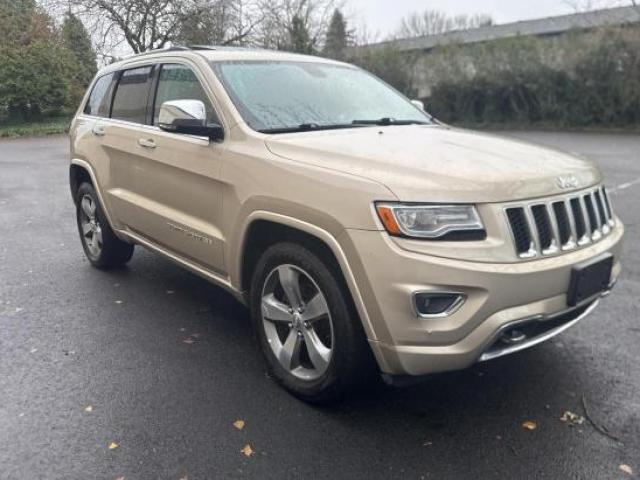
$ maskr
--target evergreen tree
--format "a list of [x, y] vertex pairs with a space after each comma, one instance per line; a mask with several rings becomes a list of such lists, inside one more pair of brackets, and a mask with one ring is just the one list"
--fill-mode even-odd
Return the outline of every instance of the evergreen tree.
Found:
[[5, 46], [14, 45], [27, 45], [34, 41], [41, 40], [45, 40], [52, 35], [52, 19], [38, 8], [35, 0], [0, 0], [0, 38], [2, 38], [1, 45]]
[[325, 45], [323, 51], [324, 56], [339, 60], [343, 60], [346, 54], [346, 50], [349, 44], [350, 34], [347, 29], [347, 23], [342, 13], [339, 9], [335, 9], [328, 28]]
[[315, 53], [315, 49], [314, 47], [315, 41], [311, 38], [307, 27], [303, 19], [299, 15], [295, 15], [292, 19], [289, 31], [289, 43], [288, 50], [296, 53], [309, 54]]
[[74, 80], [78, 87], [85, 89], [90, 83], [97, 70], [95, 50], [93, 50], [90, 37], [81, 20], [70, 12], [66, 14], [62, 27], [62, 36], [65, 46], [71, 51], [77, 62], [77, 69]]
[[35, 0], [0, 0], [0, 73], [0, 121], [7, 117], [11, 120], [29, 120], [44, 115], [52, 115], [60, 112], [71, 105], [71, 88], [75, 62], [71, 53], [61, 42], [51, 17], [36, 4]]

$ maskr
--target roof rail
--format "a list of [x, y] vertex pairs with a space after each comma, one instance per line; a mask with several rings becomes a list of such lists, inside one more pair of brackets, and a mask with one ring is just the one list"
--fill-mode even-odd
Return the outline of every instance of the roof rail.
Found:
[[130, 55], [122, 58], [120, 60], [126, 60], [152, 54], [175, 51], [200, 51], [207, 50], [211, 51], [220, 50], [264, 50], [262, 49], [255, 49], [244, 47], [231, 46], [201, 45], [197, 44], [195, 45], [174, 45], [170, 47], [150, 50], [148, 51]]
[[176, 45], [166, 48], [162, 48], [150, 50], [143, 52], [126, 56], [121, 59], [130, 59], [152, 54], [164, 52], [179, 51], [187, 51], [192, 49], [187, 46]]
[[193, 50], [215, 50], [219, 48], [219, 47], [212, 45], [187, 45], [187, 48]]

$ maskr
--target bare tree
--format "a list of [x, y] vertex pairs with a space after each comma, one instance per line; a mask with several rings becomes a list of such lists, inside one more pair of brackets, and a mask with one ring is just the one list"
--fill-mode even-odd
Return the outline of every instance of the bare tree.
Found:
[[253, 43], [254, 32], [263, 19], [262, 11], [258, 7], [258, 0], [208, 0], [206, 8], [199, 12], [197, 16], [182, 24], [176, 39], [179, 42], [187, 44], [248, 45]]
[[288, 48], [294, 27], [294, 23], [297, 24], [301, 21], [304, 28], [309, 34], [311, 44], [317, 49], [322, 43], [334, 10], [341, 7], [344, 2], [340, 0], [260, 0], [259, 8], [263, 14], [263, 18], [256, 41], [262, 46], [266, 48], [284, 49]]
[[135, 53], [161, 48], [172, 42], [184, 40], [195, 43], [209, 43], [230, 44], [243, 43], [250, 35], [259, 21], [257, 7], [259, 0], [41, 0], [45, 5], [59, 11], [70, 11], [82, 19], [92, 35], [98, 52], [108, 61], [108, 57], [122, 50], [125, 45]]
[[483, 14], [450, 16], [443, 12], [436, 10], [428, 9], [421, 13], [415, 13], [403, 19], [397, 34], [399, 38], [407, 38], [441, 34], [449, 31], [460, 30], [465, 30], [478, 27], [492, 25], [493, 21], [491, 17]]

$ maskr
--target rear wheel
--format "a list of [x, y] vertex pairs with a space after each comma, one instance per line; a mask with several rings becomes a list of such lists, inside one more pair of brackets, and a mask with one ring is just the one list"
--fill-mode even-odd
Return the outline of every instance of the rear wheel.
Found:
[[365, 371], [370, 371], [370, 352], [359, 318], [354, 313], [339, 280], [318, 256], [297, 244], [281, 243], [270, 247], [261, 257], [254, 273], [251, 289], [251, 306], [253, 323], [270, 372], [273, 378], [293, 394], [307, 401], [321, 403], [334, 400], [350, 388], [360, 383]]
[[130, 260], [133, 254], [134, 246], [118, 239], [110, 227], [93, 186], [88, 183], [82, 183], [78, 189], [76, 196], [77, 224], [83, 248], [87, 257], [93, 266], [102, 269], [107, 269], [122, 266]]

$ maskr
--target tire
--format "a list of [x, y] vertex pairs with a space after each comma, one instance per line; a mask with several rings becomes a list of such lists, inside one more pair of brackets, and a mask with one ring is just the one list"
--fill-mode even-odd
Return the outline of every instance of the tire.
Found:
[[80, 185], [76, 193], [76, 215], [79, 234], [84, 251], [91, 264], [96, 268], [105, 270], [124, 266], [131, 258], [134, 251], [134, 245], [122, 241], [116, 237], [107, 220], [94, 187], [90, 184], [85, 182]]
[[[337, 400], [349, 390], [362, 385], [374, 370], [373, 358], [359, 318], [354, 309], [344, 282], [337, 271], [331, 268], [317, 255], [297, 244], [291, 243], [278, 243], [265, 251], [258, 262], [252, 278], [250, 294], [251, 316], [259, 344], [266, 361], [270, 376], [293, 395], [309, 403], [322, 404]], [[291, 287], [298, 280], [298, 293]], [[302, 305], [302, 311], [296, 310], [294, 304]], [[324, 297], [319, 300], [318, 293]]]

